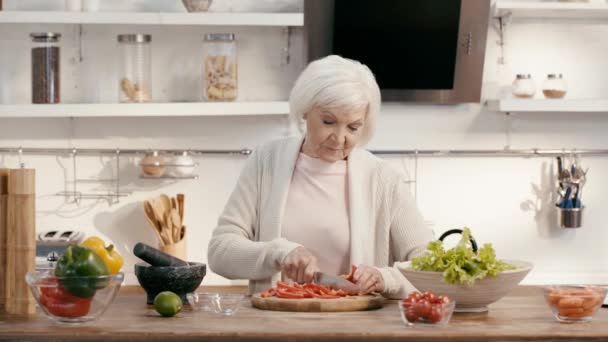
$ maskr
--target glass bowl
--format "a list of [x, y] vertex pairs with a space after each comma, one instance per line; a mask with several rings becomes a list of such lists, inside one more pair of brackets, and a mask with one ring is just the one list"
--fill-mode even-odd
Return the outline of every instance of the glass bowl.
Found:
[[593, 316], [601, 306], [606, 296], [607, 289], [602, 287], [582, 285], [556, 285], [543, 288], [544, 295], [547, 302], [556, 319], [560, 322], [568, 323], [581, 322], [586, 322], [591, 321]]
[[219, 296], [219, 293], [201, 292], [196, 292], [192, 293], [188, 293], [187, 298], [188, 302], [193, 310], [198, 311], [212, 312], [214, 307], [213, 300]]
[[94, 277], [96, 276], [70, 277], [55, 277], [50, 270], [38, 270], [26, 273], [26, 280], [33, 295], [42, 310], [48, 318], [55, 322], [76, 324], [96, 320], [105, 312], [116, 296], [124, 278], [124, 274], [120, 273], [113, 275]]
[[242, 294], [217, 294], [217, 296], [211, 298], [212, 308], [213, 312], [226, 316], [231, 316], [235, 314], [238, 310], [242, 301], [246, 297]]
[[448, 323], [454, 311], [456, 301], [452, 300], [448, 303], [430, 303], [426, 301], [422, 302], [414, 302], [414, 303], [401, 300], [398, 304], [401, 317], [404, 323], [409, 326], [420, 325], [438, 326], [445, 325]]

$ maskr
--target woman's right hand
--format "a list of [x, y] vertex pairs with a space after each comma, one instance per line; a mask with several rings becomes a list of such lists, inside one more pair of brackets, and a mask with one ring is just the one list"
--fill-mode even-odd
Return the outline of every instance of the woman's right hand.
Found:
[[319, 270], [316, 257], [305, 248], [301, 246], [296, 248], [292, 251], [284, 258], [281, 270], [288, 278], [298, 283], [308, 283], [312, 282], [314, 273]]

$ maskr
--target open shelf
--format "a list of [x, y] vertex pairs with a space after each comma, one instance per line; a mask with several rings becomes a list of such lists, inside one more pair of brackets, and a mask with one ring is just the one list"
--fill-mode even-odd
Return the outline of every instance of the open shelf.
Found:
[[568, 2], [523, 2], [508, 0], [497, 0], [494, 7], [494, 16], [499, 17], [503, 17], [509, 15], [513, 17], [530, 18], [549, 18], [572, 19], [608, 19], [608, 4], [604, 3]]
[[288, 102], [280, 102], [203, 102], [181, 103], [148, 103], [104, 104], [30, 104], [0, 105], [0, 118], [34, 118], [89, 117], [180, 117], [187, 116], [237, 116], [260, 115], [286, 115], [290, 112]]
[[588, 113], [595, 112], [599, 113], [604, 112], [608, 113], [608, 99], [507, 99], [503, 100], [488, 100], [486, 104], [489, 110], [501, 112], [586, 112]]
[[223, 26], [303, 26], [304, 22], [303, 13], [217, 13], [209, 12], [187, 13], [135, 12], [82, 12], [36, 11], [0, 11], [0, 23], [17, 24], [21, 23], [50, 24], [106, 24], [113, 25], [117, 24], [134, 25], [178, 25]]

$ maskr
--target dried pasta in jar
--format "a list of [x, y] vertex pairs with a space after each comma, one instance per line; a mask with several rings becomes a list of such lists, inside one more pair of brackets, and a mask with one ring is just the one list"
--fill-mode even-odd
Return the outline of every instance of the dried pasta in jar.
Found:
[[203, 67], [203, 98], [208, 101], [232, 101], [236, 100], [238, 93], [238, 74], [237, 51], [234, 33], [214, 33], [205, 35]]

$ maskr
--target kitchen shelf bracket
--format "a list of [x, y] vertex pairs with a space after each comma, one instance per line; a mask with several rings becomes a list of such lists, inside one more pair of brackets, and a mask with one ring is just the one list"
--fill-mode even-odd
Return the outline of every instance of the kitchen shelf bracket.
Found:
[[291, 56], [290, 57], [291, 43], [292, 28], [289, 26], [283, 28], [283, 35], [284, 45], [281, 50], [282, 62], [281, 62], [283, 66], [289, 65]]
[[505, 53], [505, 41], [506, 29], [507, 25], [512, 17], [512, 12], [506, 12], [506, 13], [496, 18], [497, 24], [492, 26], [499, 36], [496, 42], [500, 49], [500, 55], [498, 59], [498, 64], [502, 65], [506, 64]]

